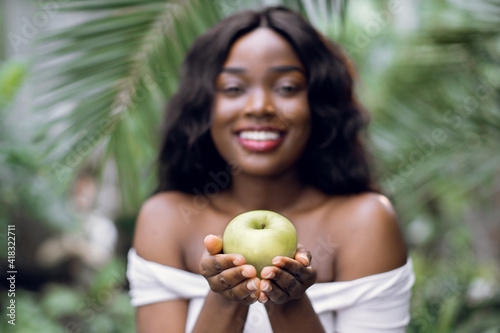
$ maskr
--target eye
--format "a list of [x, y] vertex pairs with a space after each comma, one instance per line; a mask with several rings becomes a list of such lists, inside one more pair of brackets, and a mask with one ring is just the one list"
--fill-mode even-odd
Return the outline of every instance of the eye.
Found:
[[296, 87], [289, 85], [285, 85], [281, 86], [277, 89], [280, 94], [285, 95], [290, 95], [294, 93], [298, 90]]
[[236, 96], [242, 93], [243, 91], [243, 89], [241, 87], [237, 86], [231, 86], [224, 88], [222, 91], [227, 95], [232, 96]]

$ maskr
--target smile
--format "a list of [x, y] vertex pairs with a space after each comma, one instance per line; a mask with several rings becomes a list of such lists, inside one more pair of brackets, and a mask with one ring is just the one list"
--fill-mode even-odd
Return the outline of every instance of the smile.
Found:
[[279, 146], [282, 143], [285, 133], [277, 130], [243, 130], [237, 134], [238, 141], [245, 149], [256, 152], [265, 152], [273, 150]]

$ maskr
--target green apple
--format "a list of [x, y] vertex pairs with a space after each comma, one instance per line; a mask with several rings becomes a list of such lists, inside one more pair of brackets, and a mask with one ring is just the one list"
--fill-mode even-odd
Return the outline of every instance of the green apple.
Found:
[[264, 266], [273, 266], [272, 259], [276, 256], [283, 256], [294, 258], [297, 246], [297, 234], [294, 226], [287, 218], [275, 212], [263, 210], [257, 210], [244, 213], [237, 216], [227, 225], [223, 237], [223, 254], [234, 253], [240, 254], [245, 257], [247, 264], [253, 265], [256, 269], [259, 277]]

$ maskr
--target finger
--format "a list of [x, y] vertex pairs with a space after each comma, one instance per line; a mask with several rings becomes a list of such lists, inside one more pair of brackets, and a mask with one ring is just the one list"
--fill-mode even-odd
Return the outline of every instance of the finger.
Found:
[[275, 283], [271, 280], [262, 280], [260, 284], [261, 292], [259, 296], [259, 302], [264, 303], [267, 301], [266, 298], [273, 303], [278, 304], [282, 304], [286, 302], [290, 297], [288, 293], [282, 289]]
[[240, 266], [245, 264], [245, 260], [243, 256], [238, 254], [225, 254], [209, 255], [206, 253], [202, 258], [200, 262], [200, 273], [206, 277], [210, 277], [218, 274], [227, 269]]
[[259, 290], [260, 286], [260, 281], [257, 277], [252, 279], [248, 279], [243, 281], [232, 288], [225, 290], [223, 293], [225, 296], [231, 299], [242, 300], [253, 303], [258, 299]]
[[[275, 268], [274, 270], [270, 272], [267, 276], [275, 285], [279, 286], [280, 289], [284, 291], [289, 295], [295, 295], [305, 288], [303, 288], [304, 286], [301, 280], [300, 280], [295, 276], [291, 274], [287, 271], [282, 269]], [[265, 282], [263, 285], [266, 286]], [[267, 290], [263, 290], [264, 292]], [[300, 265], [302, 264], [297, 264]]]
[[[212, 290], [216, 292], [221, 292], [233, 288], [246, 280], [251, 279], [256, 277], [256, 271], [254, 267], [250, 265], [244, 265], [227, 269], [218, 274], [207, 278], [208, 281]], [[253, 290], [257, 290], [255, 287]]]
[[267, 302], [269, 299], [267, 295], [263, 292], [260, 292], [259, 296], [258, 297], [258, 301], [263, 304]]
[[302, 245], [300, 244], [299, 243], [295, 254], [295, 260], [299, 261], [301, 263], [306, 267], [310, 265], [312, 260], [312, 256], [310, 251]]
[[255, 293], [252, 293], [247, 297], [243, 299], [243, 301], [245, 304], [250, 305], [254, 303], [258, 300], [259, 296], [258, 297], [258, 292], [253, 292]]
[[[286, 271], [298, 279], [302, 281], [302, 277], [307, 271], [303, 264], [297, 260], [286, 257], [275, 257], [272, 262], [274, 265], [282, 270]], [[263, 273], [262, 278], [269, 278], [265, 277], [267, 272], [263, 268]], [[269, 272], [272, 272], [274, 270], [269, 269]]]
[[310, 265], [306, 267], [299, 263], [297, 263], [297, 260], [293, 260], [285, 257], [280, 263], [282, 270], [286, 271], [295, 277], [298, 281], [304, 285], [309, 286], [315, 283], [317, 278], [317, 272], [315, 268]]
[[205, 236], [204, 242], [205, 246], [206, 247], [209, 254], [214, 255], [222, 252], [223, 244], [222, 238], [219, 237], [212, 234]]

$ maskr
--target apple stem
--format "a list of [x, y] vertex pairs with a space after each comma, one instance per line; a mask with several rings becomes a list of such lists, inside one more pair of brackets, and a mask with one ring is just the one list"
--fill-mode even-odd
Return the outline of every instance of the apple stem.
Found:
[[263, 223], [261, 225], [262, 229], [264, 229], [266, 225]]

